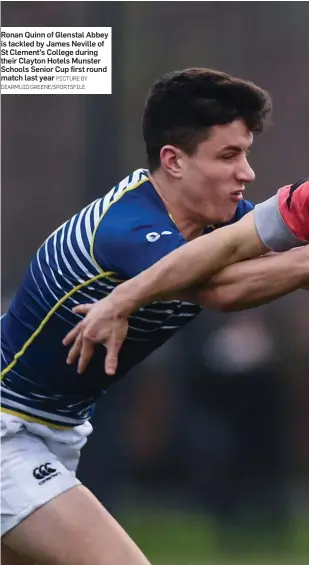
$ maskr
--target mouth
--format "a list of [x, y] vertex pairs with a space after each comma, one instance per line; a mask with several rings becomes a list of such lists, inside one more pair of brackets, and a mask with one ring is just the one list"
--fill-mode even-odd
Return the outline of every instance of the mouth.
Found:
[[244, 197], [244, 190], [239, 190], [237, 191], [233, 191], [230, 195], [232, 201], [237, 202], [241, 201]]

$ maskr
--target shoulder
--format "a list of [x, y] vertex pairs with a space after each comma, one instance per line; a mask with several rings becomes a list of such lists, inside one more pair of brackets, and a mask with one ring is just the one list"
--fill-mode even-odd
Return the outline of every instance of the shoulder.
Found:
[[131, 278], [173, 250], [185, 243], [184, 239], [171, 219], [165, 207], [153, 187], [147, 176], [143, 176], [137, 184], [130, 183], [124, 184], [114, 192], [109, 194], [93, 236], [92, 255], [94, 260], [101, 269], [114, 272], [123, 278]]
[[[96, 240], [99, 238], [109, 239], [109, 241], [121, 239], [124, 243], [127, 237], [137, 240], [142, 236], [147, 241], [154, 241], [155, 236], [150, 232], [161, 230], [170, 230], [171, 226], [171, 221], [165, 208], [161, 200], [154, 189], [148, 177], [147, 172], [143, 169], [139, 169], [115, 186], [104, 198], [103, 209], [96, 228]], [[170, 233], [178, 231], [172, 229]]]
[[[145, 169], [136, 169], [134, 172], [127, 176], [118, 183], [104, 196], [102, 210], [99, 220], [100, 221], [108, 215], [110, 211], [115, 209], [119, 212], [125, 204], [130, 203], [132, 199], [141, 194], [141, 190], [145, 185], [149, 183], [149, 178]], [[117, 205], [121, 202], [121, 206]]]

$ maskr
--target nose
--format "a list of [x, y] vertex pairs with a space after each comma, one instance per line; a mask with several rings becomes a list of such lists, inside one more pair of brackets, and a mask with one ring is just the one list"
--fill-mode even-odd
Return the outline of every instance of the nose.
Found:
[[246, 183], [253, 182], [255, 179], [255, 173], [251, 166], [249, 164], [247, 160], [248, 159], [245, 159], [242, 164], [237, 173], [238, 180], [241, 182]]

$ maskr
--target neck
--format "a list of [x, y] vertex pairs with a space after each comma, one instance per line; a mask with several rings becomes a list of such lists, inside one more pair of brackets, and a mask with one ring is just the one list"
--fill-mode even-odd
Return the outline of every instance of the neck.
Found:
[[179, 188], [177, 181], [173, 179], [168, 179], [163, 171], [159, 170], [149, 175], [151, 182], [160, 198], [163, 202], [170, 216], [185, 239], [189, 241], [198, 237], [202, 234], [208, 221], [198, 216], [193, 210], [189, 200]]

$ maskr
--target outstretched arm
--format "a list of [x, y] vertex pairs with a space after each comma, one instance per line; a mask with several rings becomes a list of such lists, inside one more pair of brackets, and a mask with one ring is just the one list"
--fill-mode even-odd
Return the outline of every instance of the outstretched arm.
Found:
[[[228, 266], [212, 278], [208, 283], [178, 292], [166, 298], [180, 299], [223, 311], [231, 311], [252, 308], [271, 301], [309, 283], [309, 245], [304, 248], [266, 257], [246, 261]], [[105, 370], [107, 374], [114, 374], [117, 368], [119, 350], [127, 334], [128, 324], [128, 315], [135, 310], [136, 304], [130, 300], [130, 287], [125, 288], [128, 283], [123, 283], [106, 298], [94, 304], [88, 304], [77, 306], [73, 311], [86, 315], [85, 319], [76, 326], [65, 338], [63, 344], [68, 345], [74, 342], [68, 354], [68, 363], [73, 363], [79, 356], [78, 371], [83, 372], [91, 359], [96, 343], [103, 343], [106, 347]]]
[[211, 233], [196, 239], [166, 256], [133, 279], [128, 280], [115, 290], [118, 300], [126, 303], [129, 311], [134, 311], [143, 305], [167, 296], [179, 296], [180, 292], [194, 285], [205, 284], [216, 273], [228, 265], [267, 253], [269, 249], [262, 242], [256, 230], [253, 212], [250, 212], [238, 222], [232, 225], [221, 228]]

